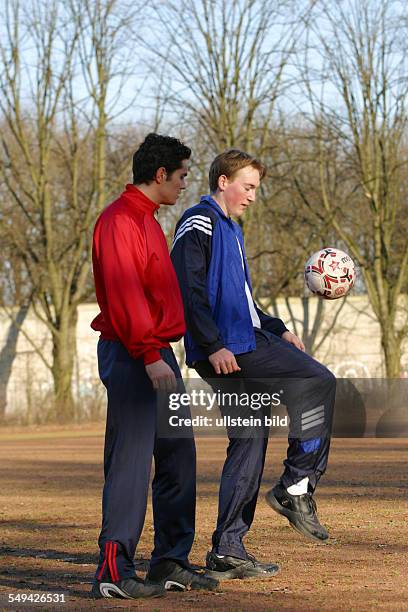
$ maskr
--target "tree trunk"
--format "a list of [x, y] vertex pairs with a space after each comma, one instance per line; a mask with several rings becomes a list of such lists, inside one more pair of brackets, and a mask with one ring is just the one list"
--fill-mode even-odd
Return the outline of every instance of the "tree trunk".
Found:
[[312, 356], [314, 355], [316, 348], [318, 334], [321, 332], [321, 325], [323, 322], [323, 315], [325, 303], [323, 299], [318, 299], [316, 306], [316, 312], [313, 321], [310, 320], [310, 307], [311, 301], [309, 297], [301, 297], [302, 304], [303, 316], [303, 332], [302, 337], [305, 347], [306, 353]]
[[74, 365], [76, 350], [76, 336], [77, 310], [73, 308], [69, 308], [60, 315], [59, 328], [53, 335], [53, 357], [52, 372], [54, 385], [55, 419], [60, 423], [64, 423], [71, 422], [75, 416], [75, 406], [72, 389], [72, 384]]
[[395, 332], [391, 329], [382, 327], [381, 334], [381, 343], [384, 355], [385, 371], [387, 378], [399, 378], [401, 374], [401, 340], [397, 338]]
[[7, 388], [10, 377], [11, 376], [13, 363], [17, 352], [17, 343], [20, 330], [28, 312], [28, 305], [24, 305], [20, 306], [15, 318], [11, 322], [7, 335], [6, 341], [0, 353], [0, 424], [5, 421], [5, 415], [7, 404]]

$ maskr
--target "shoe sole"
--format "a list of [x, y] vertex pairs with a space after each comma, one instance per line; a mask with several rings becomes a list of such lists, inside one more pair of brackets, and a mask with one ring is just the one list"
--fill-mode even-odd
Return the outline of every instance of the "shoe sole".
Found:
[[296, 531], [302, 535], [316, 543], [323, 544], [327, 543], [328, 538], [321, 539], [315, 536], [303, 527], [303, 524], [298, 521], [298, 518], [296, 513], [282, 506], [277, 499], [273, 494], [269, 492], [264, 496], [269, 506], [277, 513], [287, 518], [291, 527]]
[[214, 570], [206, 569], [206, 575], [212, 578], [219, 580], [242, 579], [251, 579], [255, 578], [262, 579], [262, 578], [267, 579], [271, 578], [275, 576], [279, 573], [280, 569], [278, 567], [275, 571], [264, 573], [257, 573], [251, 572], [251, 569], [237, 567], [230, 570], [224, 571], [218, 571]]
[[[153, 585], [157, 586], [158, 585], [162, 586], [166, 591], [177, 591], [182, 592], [192, 590], [197, 590], [216, 591], [218, 587], [218, 583], [211, 586], [206, 586], [198, 584], [193, 582], [187, 585], [172, 579], [166, 579], [160, 583], [156, 582], [148, 581], [147, 584]], [[206, 574], [209, 578], [213, 576], [209, 576], [207, 571]]]
[[141, 599], [151, 599], [165, 596], [165, 591], [150, 595], [141, 595], [137, 597], [131, 595], [126, 593], [126, 592], [116, 585], [113, 585], [109, 583], [103, 584], [103, 583], [98, 587], [93, 587], [91, 591], [91, 597], [95, 599], [128, 599], [126, 600], [134, 599], [132, 600]]

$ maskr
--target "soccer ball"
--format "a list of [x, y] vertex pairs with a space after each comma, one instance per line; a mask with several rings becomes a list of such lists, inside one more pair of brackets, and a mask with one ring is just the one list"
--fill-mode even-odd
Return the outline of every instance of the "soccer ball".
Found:
[[354, 285], [355, 279], [355, 267], [353, 262], [349, 255], [342, 251], [335, 248], [325, 247], [313, 254], [306, 263], [304, 271], [305, 281], [307, 286], [311, 292], [326, 299], [337, 299], [346, 295]]

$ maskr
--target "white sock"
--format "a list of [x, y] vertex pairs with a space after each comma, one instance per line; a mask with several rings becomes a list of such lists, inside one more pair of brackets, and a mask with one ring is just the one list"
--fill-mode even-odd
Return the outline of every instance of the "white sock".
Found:
[[306, 477], [299, 482], [295, 484], [294, 484], [287, 488], [287, 492], [292, 495], [296, 496], [306, 494], [308, 491], [308, 487], [309, 479], [310, 478]]

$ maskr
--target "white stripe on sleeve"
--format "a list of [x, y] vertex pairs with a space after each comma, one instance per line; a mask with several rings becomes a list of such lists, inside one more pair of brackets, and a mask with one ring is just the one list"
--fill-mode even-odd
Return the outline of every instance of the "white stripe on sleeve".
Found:
[[183, 233], [186, 228], [192, 225], [201, 226], [212, 232], [212, 223], [210, 217], [206, 217], [202, 215], [195, 215], [188, 218], [183, 222], [181, 223], [176, 232], [174, 239], [175, 240]]
[[212, 236], [212, 230], [207, 229], [207, 228], [197, 224], [197, 222], [196, 222], [186, 227], [182, 232], [178, 231], [175, 237], [173, 244], [173, 248], [178, 240], [183, 237], [186, 233], [195, 229], [196, 229], [210, 236]]
[[185, 220], [179, 227], [176, 233], [176, 234], [182, 230], [193, 222], [196, 222], [211, 230], [212, 228], [212, 224], [211, 219], [212, 218], [201, 215], [193, 215]]

